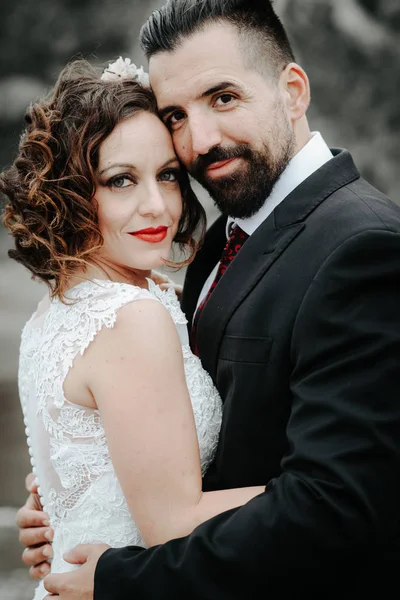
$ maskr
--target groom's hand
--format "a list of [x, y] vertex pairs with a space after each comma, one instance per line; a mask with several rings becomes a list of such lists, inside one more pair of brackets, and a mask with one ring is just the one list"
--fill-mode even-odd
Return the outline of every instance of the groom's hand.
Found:
[[25, 505], [17, 512], [16, 519], [16, 523], [19, 529], [19, 537], [20, 541], [25, 547], [22, 557], [23, 562], [30, 568], [30, 576], [35, 579], [42, 578], [50, 572], [50, 566], [47, 561], [52, 555], [52, 548], [50, 542], [53, 537], [53, 533], [49, 525], [49, 517], [43, 511], [37, 491], [37, 486], [35, 482], [35, 477], [31, 472], [26, 479], [26, 487], [30, 494], [26, 501]]
[[183, 287], [182, 285], [176, 283], [172, 280], [166, 275], [157, 271], [153, 270], [151, 273], [151, 278], [162, 290], [166, 290], [170, 288], [173, 288], [179, 300], [181, 299]]
[[71, 564], [82, 565], [81, 568], [69, 573], [59, 574], [51, 574], [46, 577], [44, 581], [44, 587], [51, 594], [44, 598], [47, 599], [58, 596], [60, 600], [93, 600], [94, 590], [94, 576], [97, 563], [102, 554], [110, 547], [105, 544], [90, 544], [78, 546], [62, 558]]

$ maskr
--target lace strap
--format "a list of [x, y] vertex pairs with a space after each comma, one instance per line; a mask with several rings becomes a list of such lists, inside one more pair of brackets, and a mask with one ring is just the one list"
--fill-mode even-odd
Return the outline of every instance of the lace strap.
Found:
[[[42, 364], [40, 381], [37, 381], [38, 401], [38, 407], [39, 411], [43, 410], [51, 389], [54, 406], [59, 409], [63, 406], [66, 400], [63, 391], [63, 383], [76, 356], [82, 355], [103, 327], [112, 328], [115, 324], [118, 310], [128, 303], [141, 299], [147, 299], [158, 300], [149, 291], [135, 286], [107, 281], [96, 281], [83, 282], [68, 292], [68, 305], [55, 300], [45, 322], [41, 338], [41, 358]], [[45, 363], [47, 368], [42, 368]]]

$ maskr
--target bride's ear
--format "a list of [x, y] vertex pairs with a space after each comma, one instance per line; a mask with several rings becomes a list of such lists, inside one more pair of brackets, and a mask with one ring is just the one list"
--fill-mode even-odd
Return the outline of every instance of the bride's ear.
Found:
[[287, 65], [281, 75], [280, 81], [285, 101], [286, 109], [289, 117], [292, 121], [296, 121], [302, 118], [305, 114], [308, 108], [310, 101], [310, 87], [308, 77], [304, 70], [296, 63], [292, 62]]

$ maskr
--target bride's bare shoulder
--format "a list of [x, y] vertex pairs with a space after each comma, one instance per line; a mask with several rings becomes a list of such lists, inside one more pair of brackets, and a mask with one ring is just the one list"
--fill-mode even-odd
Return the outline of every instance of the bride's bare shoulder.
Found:
[[124, 354], [138, 352], [141, 348], [142, 352], [150, 345], [154, 352], [157, 347], [166, 344], [174, 344], [178, 338], [176, 327], [170, 314], [165, 306], [154, 297], [139, 298], [122, 306], [117, 312], [115, 322], [112, 327], [104, 327], [98, 334], [88, 350], [88, 354], [97, 361], [105, 358], [116, 352], [120, 353], [122, 348]]

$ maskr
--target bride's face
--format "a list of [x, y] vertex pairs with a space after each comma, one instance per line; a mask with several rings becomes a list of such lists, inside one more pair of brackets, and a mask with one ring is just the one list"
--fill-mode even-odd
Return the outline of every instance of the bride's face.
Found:
[[166, 127], [154, 114], [142, 112], [119, 123], [100, 147], [95, 198], [98, 204], [98, 213], [99, 225], [104, 241], [100, 254], [102, 259], [112, 266], [145, 271], [160, 267], [164, 260], [170, 257], [171, 244], [176, 234], [182, 210], [182, 200], [179, 182], [180, 176], [180, 166], [175, 154], [170, 135]]

